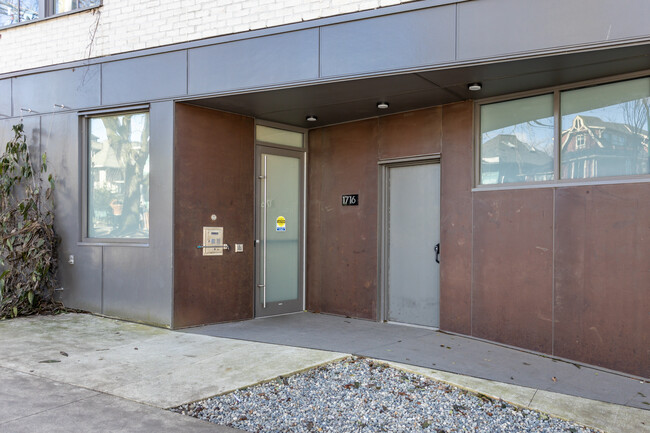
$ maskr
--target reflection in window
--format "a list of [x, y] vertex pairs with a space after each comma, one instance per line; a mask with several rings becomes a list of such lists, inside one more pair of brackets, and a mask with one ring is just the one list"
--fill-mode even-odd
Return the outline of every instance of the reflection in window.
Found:
[[481, 106], [480, 149], [480, 184], [519, 183], [554, 179], [554, 147], [553, 143], [554, 133], [553, 95], [550, 94]]
[[88, 119], [88, 153], [89, 157], [88, 168], [88, 238], [148, 238], [149, 234], [149, 114], [141, 112], [108, 116], [94, 117]]
[[650, 77], [629, 81], [561, 92], [562, 131], [561, 136], [561, 178], [574, 179], [629, 175], [638, 175], [650, 173], [648, 146], [648, 124], [650, 116]]
[[39, 18], [39, 0], [0, 0], [0, 26], [4, 26], [32, 20]]
[[67, 12], [74, 10], [79, 9], [96, 6], [100, 5], [100, 0], [54, 0], [54, 4], [53, 13], [55, 14]]

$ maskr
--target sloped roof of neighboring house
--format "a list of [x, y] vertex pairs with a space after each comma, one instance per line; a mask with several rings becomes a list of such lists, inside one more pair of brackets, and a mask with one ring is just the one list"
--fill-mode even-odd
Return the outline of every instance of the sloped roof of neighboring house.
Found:
[[491, 163], [495, 162], [502, 163], [522, 163], [540, 166], [545, 166], [552, 163], [552, 157], [542, 151], [535, 148], [529, 144], [518, 139], [515, 135], [507, 134], [500, 134], [493, 138], [482, 144], [481, 151], [481, 158], [484, 163]]
[[120, 168], [121, 166], [114, 149], [107, 143], [102, 143], [103, 145], [101, 149], [96, 153], [92, 156], [92, 163], [93, 168]]
[[[605, 147], [600, 138], [591, 131], [594, 129], [605, 129], [627, 135], [637, 135], [644, 139], [648, 139], [648, 131], [643, 130], [639, 131], [634, 131], [632, 127], [623, 123], [602, 121], [599, 117], [593, 116], [577, 115], [572, 122], [572, 127], [562, 132], [562, 149], [568, 142], [570, 136], [574, 133], [578, 133], [587, 130], [594, 139], [599, 147], [603, 148]], [[581, 120], [584, 128], [577, 127], [578, 120]]]

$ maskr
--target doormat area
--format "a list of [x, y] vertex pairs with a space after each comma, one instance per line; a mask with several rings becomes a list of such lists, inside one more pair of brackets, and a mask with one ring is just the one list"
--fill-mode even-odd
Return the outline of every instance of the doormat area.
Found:
[[436, 432], [514, 432], [585, 433], [598, 431], [527, 409], [523, 409], [483, 395], [476, 395], [456, 387], [397, 369], [367, 358], [351, 357], [345, 360], [325, 365], [288, 377], [279, 377], [266, 383], [170, 409], [175, 412], [196, 417], [214, 423], [252, 432]]

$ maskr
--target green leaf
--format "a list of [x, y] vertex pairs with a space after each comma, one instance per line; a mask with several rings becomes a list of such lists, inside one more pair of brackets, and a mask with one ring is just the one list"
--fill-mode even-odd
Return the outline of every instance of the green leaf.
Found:
[[13, 316], [14, 318], [18, 316], [18, 310], [16, 306], [15, 305], [12, 309]]
[[28, 293], [28, 301], [30, 305], [33, 305], [34, 297], [34, 292], [30, 290]]

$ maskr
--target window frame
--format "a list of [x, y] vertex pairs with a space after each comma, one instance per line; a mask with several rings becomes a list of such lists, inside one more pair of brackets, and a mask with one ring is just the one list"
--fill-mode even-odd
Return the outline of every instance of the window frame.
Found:
[[98, 4], [93, 6], [89, 6], [55, 14], [54, 12], [54, 2], [57, 0], [39, 0], [39, 18], [31, 20], [19, 22], [3, 26], [0, 26], [0, 30], [4, 30], [16, 27], [23, 26], [48, 20], [64, 16], [87, 11], [99, 8], [103, 6], [103, 0], [99, 0]]
[[[565, 179], [560, 178], [561, 162], [561, 92], [586, 88], [644, 78], [650, 78], [650, 69], [637, 72], [584, 81], [558, 86], [548, 87], [489, 98], [479, 99], [474, 102], [473, 137], [474, 163], [472, 186], [472, 191], [482, 191], [555, 187], [635, 183], [650, 183], [650, 173], [644, 174], [607, 176], [591, 178]], [[495, 103], [537, 96], [552, 93], [554, 98], [554, 180], [495, 184], [481, 184], [480, 170], [481, 166], [481, 125], [480, 112], [482, 106]]]
[[[89, 204], [88, 195], [90, 190], [89, 179], [90, 172], [89, 167], [90, 163], [89, 158], [89, 129], [90, 119], [94, 118], [110, 116], [118, 116], [137, 113], [147, 113], [149, 116], [149, 157], [151, 157], [151, 110], [149, 104], [144, 105], [80, 112], [78, 118], [79, 125], [80, 157], [80, 198], [80, 239], [77, 245], [84, 246], [123, 246], [148, 247], [151, 240], [151, 229], [147, 238], [103, 238], [91, 237], [88, 235], [89, 221]], [[149, 195], [151, 203], [151, 183], [150, 185]]]

